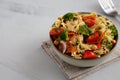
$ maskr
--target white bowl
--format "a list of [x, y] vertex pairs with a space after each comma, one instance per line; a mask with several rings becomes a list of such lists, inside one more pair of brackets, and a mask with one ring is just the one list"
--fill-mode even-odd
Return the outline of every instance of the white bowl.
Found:
[[[91, 67], [96, 65], [99, 64], [107, 59], [108, 59], [109, 56], [111, 56], [111, 52], [114, 51], [115, 46], [116, 48], [117, 42], [110, 52], [103, 56], [99, 58], [91, 59], [77, 59], [73, 58], [70, 56], [64, 54], [59, 51], [54, 45], [50, 36], [50, 41], [52, 45], [52, 47], [55, 52], [58, 56], [58, 57], [67, 63], [68, 63], [75, 66], [80, 67]], [[87, 12], [82, 12], [85, 13], [89, 13]], [[117, 40], [118, 42], [118, 38], [117, 36]], [[100, 15], [99, 14], [99, 16], [100, 16]], [[116, 29], [117, 29], [117, 28], [116, 27]], [[119, 34], [118, 33], [118, 35], [119, 35]]]

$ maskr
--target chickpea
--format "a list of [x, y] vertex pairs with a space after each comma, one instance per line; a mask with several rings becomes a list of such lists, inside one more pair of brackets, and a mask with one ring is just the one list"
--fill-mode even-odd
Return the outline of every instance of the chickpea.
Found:
[[96, 50], [97, 48], [97, 46], [96, 45], [92, 45], [91, 48], [92, 50]]
[[104, 49], [103, 54], [106, 54], [108, 52], [105, 50]]
[[58, 39], [57, 41], [56, 39], [54, 42], [54, 46], [55, 44], [57, 46], [59, 43]]
[[110, 41], [114, 44], [116, 43], [116, 40], [114, 40]]

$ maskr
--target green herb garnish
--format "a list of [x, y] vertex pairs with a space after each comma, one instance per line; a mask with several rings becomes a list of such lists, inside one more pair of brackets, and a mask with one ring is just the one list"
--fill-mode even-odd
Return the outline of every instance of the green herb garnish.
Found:
[[114, 45], [105, 38], [104, 40], [103, 38], [103, 43], [104, 43], [107, 49], [111, 50], [113, 46]]
[[114, 25], [112, 26], [107, 27], [112, 30], [111, 34], [109, 35], [114, 39], [118, 34], [116, 27]]
[[74, 14], [72, 13], [68, 13], [64, 15], [63, 18], [65, 21], [68, 20], [73, 19], [74, 18]]
[[63, 31], [58, 37], [59, 40], [69, 40], [68, 33], [67, 31]]
[[89, 36], [91, 34], [91, 30], [89, 29], [87, 25], [84, 25], [79, 27], [79, 31], [81, 34]]

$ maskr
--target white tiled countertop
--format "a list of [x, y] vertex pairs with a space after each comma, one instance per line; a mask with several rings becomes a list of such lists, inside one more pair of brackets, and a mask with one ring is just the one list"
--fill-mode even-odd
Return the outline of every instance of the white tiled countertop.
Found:
[[[49, 33], [49, 28], [53, 23], [58, 16], [67, 12], [75, 11], [94, 11], [99, 13], [105, 15], [103, 11], [100, 7], [97, 0], [46, 0], [0, 0], [0, 80], [67, 80], [56, 64], [46, 55], [44, 54], [42, 49], [41, 47], [42, 41], [49, 40], [48, 31]], [[83, 80], [119, 80], [120, 78], [119, 73], [120, 75], [120, 61], [118, 61], [95, 73], [90, 75], [90, 76], [84, 78]], [[113, 17], [106, 16], [109, 18], [119, 27], [120, 23]], [[117, 1], [120, 1], [118, 0], [114, 0], [114, 3], [117, 4]], [[120, 6], [116, 5], [116, 7]], [[119, 10], [120, 8], [118, 8], [118, 12]]]

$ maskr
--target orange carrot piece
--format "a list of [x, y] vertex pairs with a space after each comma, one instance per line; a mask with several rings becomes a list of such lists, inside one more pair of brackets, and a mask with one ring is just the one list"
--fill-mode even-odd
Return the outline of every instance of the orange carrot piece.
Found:
[[99, 49], [101, 47], [101, 43], [103, 38], [104, 38], [105, 34], [103, 33], [105, 32], [101, 33], [97, 46]]
[[67, 48], [67, 49], [66, 53], [77, 52], [77, 49], [74, 47], [71, 47]]
[[68, 33], [70, 40], [73, 40], [76, 34], [75, 32], [69, 31]]

